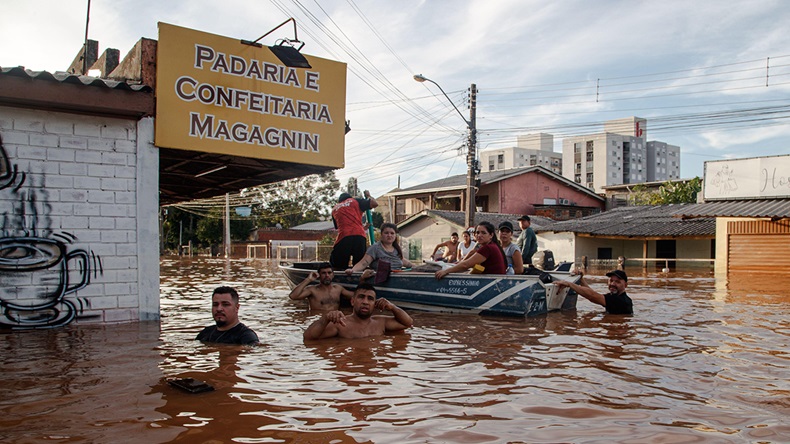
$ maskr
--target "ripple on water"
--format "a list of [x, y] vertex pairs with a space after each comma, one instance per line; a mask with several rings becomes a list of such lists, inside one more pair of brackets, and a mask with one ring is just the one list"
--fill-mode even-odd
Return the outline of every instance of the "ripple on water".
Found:
[[[288, 300], [288, 287], [272, 262], [259, 260], [165, 259], [161, 262], [161, 322], [99, 327], [76, 325], [53, 331], [6, 333], [1, 361], [9, 395], [0, 400], [0, 441], [42, 441], [109, 442], [124, 439], [149, 442], [502, 442], [782, 442], [790, 433], [785, 418], [790, 414], [788, 377], [788, 298], [783, 287], [766, 278], [758, 289], [739, 280], [721, 281], [704, 272], [665, 274], [629, 270], [629, 293], [635, 301], [635, 316], [609, 316], [583, 299], [577, 311], [524, 319], [414, 313], [415, 327], [403, 334], [357, 340], [331, 340], [305, 344], [300, 334], [318, 315], [306, 312], [302, 304]], [[241, 320], [258, 332], [263, 346], [252, 348], [195, 343], [194, 337], [210, 320], [210, 292], [219, 285], [235, 285], [242, 295]], [[216, 390], [198, 395], [178, 391], [164, 383], [168, 377], [192, 377], [209, 382]], [[602, 271], [588, 275], [593, 286], [604, 290], [605, 279]]]

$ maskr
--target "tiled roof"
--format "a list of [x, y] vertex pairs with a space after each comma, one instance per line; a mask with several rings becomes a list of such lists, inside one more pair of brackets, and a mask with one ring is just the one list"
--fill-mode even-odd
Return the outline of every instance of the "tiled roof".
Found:
[[578, 234], [584, 234], [601, 237], [673, 238], [680, 237], [715, 237], [715, 218], [683, 219], [673, 216], [685, 207], [694, 205], [683, 204], [679, 205], [641, 206], [633, 206], [621, 207], [579, 219], [555, 222], [537, 229], [536, 231], [571, 232]]
[[121, 90], [140, 91], [151, 92], [152, 90], [149, 86], [132, 84], [112, 80], [61, 72], [52, 73], [45, 71], [34, 71], [26, 69], [23, 67], [2, 67], [0, 70], [0, 75], [5, 76], [10, 76], [23, 77], [31, 79], [57, 82], [62, 83], [79, 84], [87, 86], [93, 86]]
[[683, 207], [674, 212], [676, 217], [769, 217], [787, 218], [790, 217], [790, 199], [772, 199], [768, 200], [749, 200], [708, 202]]
[[[531, 172], [536, 172], [544, 174], [554, 179], [565, 183], [566, 185], [586, 193], [595, 198], [604, 200], [593, 191], [576, 183], [541, 166], [529, 166], [503, 170], [481, 172], [478, 176], [482, 184], [489, 184]], [[387, 194], [401, 195], [414, 194], [420, 192], [429, 192], [439, 190], [459, 190], [464, 189], [467, 185], [467, 174], [461, 174], [459, 175], [451, 176], [404, 189], [394, 190]]]

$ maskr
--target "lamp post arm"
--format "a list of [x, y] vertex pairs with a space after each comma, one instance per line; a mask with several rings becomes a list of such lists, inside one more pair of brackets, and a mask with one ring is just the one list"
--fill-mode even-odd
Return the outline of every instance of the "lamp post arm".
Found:
[[428, 78], [418, 74], [419, 75], [414, 75], [414, 79], [419, 82], [423, 82], [427, 81], [435, 85], [442, 93], [447, 99], [462, 119], [466, 124], [471, 131], [472, 127], [471, 122], [465, 118], [463, 114], [454, 103], [438, 83]]

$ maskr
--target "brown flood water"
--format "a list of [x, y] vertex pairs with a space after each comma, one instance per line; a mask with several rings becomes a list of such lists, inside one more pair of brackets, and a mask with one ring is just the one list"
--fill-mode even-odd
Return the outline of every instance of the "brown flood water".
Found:
[[[161, 271], [161, 322], [105, 326], [73, 325], [55, 330], [2, 333], [2, 396], [0, 400], [0, 442], [108, 443], [113, 442], [361, 443], [644, 442], [681, 443], [790, 442], [790, 301], [787, 277], [762, 276], [728, 282], [714, 279], [709, 272], [656, 273], [628, 269], [636, 314], [632, 317], [603, 315], [599, 307], [580, 299], [577, 311], [524, 319], [414, 313], [415, 327], [404, 334], [359, 340], [331, 340], [305, 345], [300, 334], [316, 316], [287, 298], [288, 287], [273, 263], [259, 260], [163, 259]], [[241, 320], [257, 331], [264, 345], [257, 348], [204, 345], [193, 340], [199, 329], [210, 323], [210, 291], [221, 283], [238, 287], [242, 296]], [[191, 394], [168, 386], [163, 380], [172, 377], [195, 377], [216, 387], [214, 392]], [[603, 270], [596, 270], [590, 280], [597, 289], [603, 289]]]

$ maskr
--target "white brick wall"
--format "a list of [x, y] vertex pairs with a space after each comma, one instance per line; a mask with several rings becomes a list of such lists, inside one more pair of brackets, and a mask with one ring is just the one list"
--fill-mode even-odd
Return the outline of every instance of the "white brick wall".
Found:
[[[158, 169], [158, 161], [153, 160], [153, 121], [136, 121], [13, 108], [0, 106], [0, 133], [9, 163], [27, 176], [20, 188], [21, 174], [11, 183], [4, 183], [0, 172], [0, 248], [13, 244], [34, 245], [37, 239], [45, 238], [59, 241], [67, 253], [84, 252], [90, 258], [91, 282], [86, 288], [65, 295], [66, 300], [80, 300], [86, 308], [73, 322], [119, 322], [158, 318], [158, 266], [147, 265], [144, 274], [137, 268], [139, 251], [159, 252], [155, 237], [158, 182], [151, 186], [138, 184], [139, 162]], [[34, 319], [38, 314], [34, 306], [54, 298], [54, 283], [39, 291], [38, 300], [34, 289], [21, 289], [14, 285], [25, 271], [0, 268], [0, 298], [22, 307], [16, 314], [27, 319]], [[81, 277], [81, 260], [72, 256], [66, 262], [71, 286]], [[45, 308], [42, 322], [46, 323], [51, 310]], [[137, 244], [141, 231], [146, 245]], [[138, 140], [138, 128], [142, 128], [144, 140]], [[142, 212], [137, 202], [149, 202]], [[158, 171], [146, 171], [149, 183], [151, 174], [158, 175]], [[101, 261], [101, 269], [94, 266], [94, 258]], [[143, 154], [138, 152], [140, 146], [148, 148]], [[66, 311], [63, 305], [57, 305], [56, 310]], [[0, 322], [7, 324], [11, 321], [3, 317]]]

